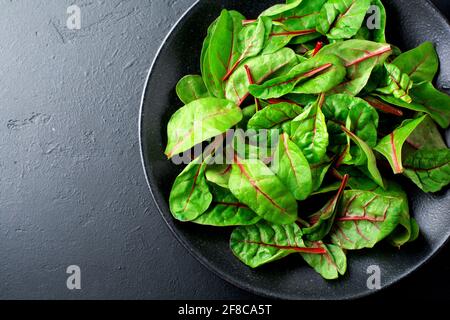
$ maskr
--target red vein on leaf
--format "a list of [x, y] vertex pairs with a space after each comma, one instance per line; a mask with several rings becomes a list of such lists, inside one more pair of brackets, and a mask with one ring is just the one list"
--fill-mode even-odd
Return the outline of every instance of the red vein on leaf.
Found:
[[298, 174], [296, 169], [293, 163], [291, 155], [287, 141], [287, 139], [285, 134], [284, 134], [282, 135], [281, 136], [283, 141], [283, 145], [288, 159], [294, 175], [297, 180], [298, 178]]
[[[250, 67], [247, 65], [243, 66], [245, 67], [246, 72], [249, 83], [251, 85], [255, 84], [254, 79], [251, 72]], [[255, 97], [255, 101], [256, 109], [257, 112], [261, 109], [259, 104], [259, 100]]]
[[[302, 19], [306, 17], [320, 14], [320, 12], [314, 12], [312, 13], [299, 16], [297, 15], [285, 17], [282, 17], [272, 20], [278, 22], [283, 22], [292, 19]], [[257, 22], [257, 20], [255, 19], [252, 19], [248, 20], [243, 20], [242, 23], [244, 26], [250, 24]]]
[[[273, 69], [272, 69], [261, 77], [260, 79], [256, 80], [255, 81], [256, 84], [260, 84], [269, 77], [276, 72], [284, 67], [290, 63], [291, 62], [286, 62]], [[239, 96], [235, 86], [233, 82], [233, 87], [235, 91], [236, 95], [239, 99], [238, 106], [240, 106], [250, 94], [247, 90], [247, 92], [242, 98]]]
[[304, 106], [292, 100], [286, 99], [275, 98], [272, 98], [267, 100], [267, 101], [270, 105], [271, 104], [288, 103], [297, 105], [298, 106], [302, 107]]
[[346, 67], [350, 67], [358, 64], [371, 58], [376, 57], [388, 52], [392, 51], [392, 48], [390, 46], [382, 48], [370, 53], [368, 53], [364, 56], [353, 61], [347, 63], [346, 66]]
[[285, 246], [260, 242], [254, 241], [239, 241], [248, 244], [252, 244], [261, 246], [274, 248], [282, 250], [290, 250], [302, 253], [315, 254], [323, 254], [327, 253], [325, 249], [321, 248], [311, 248], [292, 246]]
[[234, 156], [234, 161], [235, 163], [239, 168], [241, 172], [248, 180], [255, 190], [262, 195], [275, 207], [281, 211], [281, 213], [286, 213], [286, 209], [283, 208], [278, 205], [272, 198], [259, 188], [259, 187], [254, 180], [250, 177], [242, 163], [240, 163], [238, 158], [236, 154]]
[[341, 198], [346, 187], [349, 179], [349, 175], [347, 173], [343, 178], [342, 182], [339, 189], [337, 193], [324, 209], [320, 210], [318, 214], [311, 216], [309, 221], [311, 225], [315, 225], [320, 219], [323, 213], [327, 213], [330, 210], [338, 203]]
[[392, 106], [372, 97], [367, 97], [363, 99], [370, 104], [373, 107], [385, 113], [386, 113], [401, 117], [404, 115], [403, 111]]
[[402, 173], [403, 171], [403, 169], [400, 163], [399, 162], [397, 149], [395, 145], [395, 138], [394, 133], [391, 133], [390, 136], [390, 142], [393, 154], [393, 160], [396, 173]]
[[324, 65], [311, 70], [298, 76], [286, 81], [269, 86], [266, 88], [272, 88], [278, 86], [280, 86], [294, 82], [302, 78], [306, 78], [311, 77], [321, 72], [326, 70], [332, 66], [334, 65], [330, 63], [328, 63]]
[[249, 207], [241, 203], [236, 203], [220, 202], [216, 202], [217, 205], [225, 206], [229, 207], [244, 208], [249, 208]]
[[228, 167], [219, 175], [223, 176], [230, 172], [232, 170], [232, 166], [230, 165], [226, 166]]
[[187, 200], [185, 205], [183, 209], [183, 211], [185, 211], [190, 202], [191, 199], [194, 192], [195, 188], [197, 184], [197, 181], [204, 164], [201, 164], [196, 172], [196, 173], [193, 180], [193, 184], [191, 188], [190, 193]]
[[323, 42], [319, 41], [316, 45], [312, 55], [313, 56], [317, 55], [320, 50], [321, 50], [323, 46]]
[[316, 33], [316, 29], [306, 29], [308, 30], [290, 31], [283, 32], [277, 33], [272, 33], [270, 36], [274, 37], [279, 36], [296, 36], [305, 35], [309, 34]]

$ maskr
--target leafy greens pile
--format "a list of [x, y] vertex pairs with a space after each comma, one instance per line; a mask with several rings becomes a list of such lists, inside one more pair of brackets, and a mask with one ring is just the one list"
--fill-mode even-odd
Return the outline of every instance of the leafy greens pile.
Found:
[[[381, 0], [288, 0], [286, 4], [278, 4], [266, 10], [255, 20], [248, 20], [238, 12], [224, 10], [209, 28], [200, 57], [201, 75], [189, 75], [180, 80], [176, 88], [177, 95], [185, 105], [173, 115], [168, 125], [168, 143], [166, 153], [169, 159], [196, 146], [216, 138], [208, 147], [210, 156], [199, 156], [188, 165], [175, 181], [169, 200], [172, 215], [180, 221], [220, 227], [238, 226], [231, 235], [231, 249], [240, 260], [251, 267], [257, 267], [295, 253], [301, 254], [306, 262], [326, 279], [335, 279], [347, 271], [346, 251], [371, 248], [385, 238], [397, 247], [417, 239], [420, 227], [410, 216], [407, 194], [391, 177], [403, 174], [425, 192], [438, 192], [450, 183], [450, 152], [440, 133], [450, 125], [450, 97], [436, 89], [432, 83], [438, 69], [438, 56], [432, 44], [426, 43], [405, 53], [387, 43], [385, 36], [386, 14]], [[277, 143], [268, 146], [269, 156], [264, 156], [255, 144], [236, 134], [233, 143], [224, 145], [224, 135], [229, 129], [262, 130], [269, 136], [277, 135]], [[211, 158], [226, 153], [231, 156], [231, 164], [212, 164]], [[236, 151], [234, 142], [240, 139], [246, 144], [243, 154]], [[329, 200], [316, 210], [311, 209], [324, 197]], [[370, 28], [374, 13], [378, 27]]]

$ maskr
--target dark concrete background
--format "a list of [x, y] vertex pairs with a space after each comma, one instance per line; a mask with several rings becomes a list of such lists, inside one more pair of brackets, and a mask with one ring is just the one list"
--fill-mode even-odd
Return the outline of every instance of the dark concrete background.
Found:
[[[156, 211], [146, 185], [139, 155], [138, 132], [138, 114], [141, 95], [149, 67], [159, 46], [171, 27], [194, 0], [50, 0], [46, 1], [0, 0], [0, 299], [234, 299], [255, 297], [231, 286], [212, 274], [191, 257], [175, 240]], [[447, 262], [450, 250], [448, 245], [439, 256], [413, 276], [375, 297], [382, 300], [403, 297], [418, 298], [450, 298], [448, 293], [450, 266]], [[82, 273], [82, 290], [71, 291], [66, 288], [66, 268], [70, 265], [79, 265]], [[71, 31], [66, 26], [66, 8], [75, 3], [82, 9], [82, 29]], [[445, 6], [450, 17], [449, 0], [435, 0]]]

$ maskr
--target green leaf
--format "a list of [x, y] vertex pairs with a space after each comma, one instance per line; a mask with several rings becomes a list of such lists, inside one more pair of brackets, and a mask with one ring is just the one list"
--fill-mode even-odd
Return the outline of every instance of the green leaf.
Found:
[[216, 19], [209, 27], [207, 33], [207, 35], [203, 43], [200, 60], [200, 68], [203, 80], [204, 80], [205, 85], [208, 89], [209, 93], [210, 92], [209, 88], [213, 89], [215, 86], [214, 81], [211, 74], [209, 66], [209, 58], [208, 51], [211, 39], [217, 25], [219, 19]]
[[371, 2], [370, 0], [329, 0], [323, 7], [319, 16], [317, 30], [324, 35], [333, 40], [348, 39], [356, 35], [358, 31], [361, 27], [367, 12], [369, 9]]
[[359, 169], [353, 166], [344, 166], [339, 167], [338, 172], [343, 176], [347, 173], [350, 177], [348, 184], [349, 188], [354, 190], [373, 191], [379, 188], [378, 184], [369, 177]]
[[320, 189], [323, 183], [325, 177], [331, 166], [333, 162], [333, 161], [326, 156], [325, 156], [323, 160], [320, 162], [316, 164], [311, 165], [311, 169], [313, 186], [312, 188], [313, 192], [315, 192]]
[[320, 13], [320, 9], [327, 0], [317, 0], [315, 1], [302, 1], [299, 5], [294, 8], [275, 15], [270, 16], [274, 25], [266, 47], [263, 53], [272, 53], [289, 44], [298, 44], [307, 42], [322, 36], [316, 30], [317, 19]]
[[[284, 73], [297, 63], [297, 58], [294, 52], [288, 48], [284, 48], [272, 54], [262, 55], [252, 58], [246, 61], [246, 64], [251, 72], [255, 84], [260, 84], [266, 80]], [[250, 84], [245, 66], [239, 66], [227, 81], [225, 86], [226, 98], [234, 102], [238, 105], [241, 105], [248, 96], [249, 92], [248, 88]]]
[[317, 102], [307, 107], [303, 113], [293, 120], [291, 125], [292, 139], [300, 148], [310, 164], [315, 164], [320, 162], [325, 156], [329, 142], [329, 137], [324, 116], [321, 109], [324, 102], [324, 98], [322, 94], [319, 98]]
[[322, 209], [308, 218], [308, 219], [312, 227], [304, 228], [302, 230], [308, 241], [319, 241], [324, 239], [329, 233], [333, 225], [336, 216], [337, 208], [347, 184], [349, 177], [350, 176], [346, 175], [343, 180], [337, 193]]
[[331, 93], [346, 93], [350, 95], [358, 95], [366, 85], [374, 68], [379, 65], [382, 65], [386, 59], [392, 52], [391, 46], [389, 44], [379, 43], [363, 40], [349, 40], [347, 41], [339, 42], [326, 46], [321, 50], [321, 54], [333, 54], [341, 58], [347, 68], [347, 77], [348, 81], [343, 82], [332, 90]]
[[403, 173], [402, 152], [403, 146], [408, 138], [412, 133], [422, 122], [427, 116], [423, 116], [419, 118], [414, 120], [406, 120], [402, 125], [389, 135], [383, 138], [378, 144], [375, 149], [375, 150], [383, 155], [389, 162], [395, 174], [399, 174]]
[[224, 98], [224, 78], [231, 69], [240, 56], [237, 50], [238, 36], [242, 28], [242, 21], [245, 19], [242, 15], [235, 11], [231, 11], [223, 10], [215, 26], [212, 31], [208, 46], [206, 55], [203, 62], [203, 71], [202, 75], [206, 86], [211, 95], [220, 98]]
[[420, 150], [412, 154], [406, 158], [404, 163], [405, 175], [409, 178], [421, 189], [426, 192], [437, 192], [441, 190], [450, 183], [450, 149], [430, 150], [423, 149], [425, 150]]
[[236, 130], [234, 135], [233, 142], [233, 150], [240, 158], [250, 160], [256, 159], [260, 160], [265, 164], [269, 164], [272, 160], [272, 158], [274, 151], [273, 149], [277, 146], [279, 138], [279, 130], [260, 130], [256, 133], [249, 131], [245, 132], [241, 130]]
[[369, 16], [365, 25], [371, 25], [374, 27], [371, 31], [371, 37], [368, 39], [375, 42], [383, 43], [387, 43], [385, 34], [387, 17], [385, 8], [381, 0], [372, 0], [371, 10], [374, 5], [378, 9], [368, 11]]
[[226, 189], [219, 187], [214, 187], [213, 190], [214, 201], [211, 208], [192, 222], [203, 225], [222, 227], [232, 226], [251, 225], [255, 224], [261, 220], [262, 218], [257, 215], [253, 212], [245, 205], [241, 203]]
[[386, 33], [385, 35], [387, 18], [385, 7], [380, 0], [372, 0], [364, 22], [361, 28], [358, 32], [353, 38], [356, 39], [367, 40], [376, 42], [381, 43], [386, 43]]
[[226, 73], [222, 79], [224, 81], [229, 78], [239, 65], [249, 58], [254, 57], [260, 53], [264, 47], [266, 42], [266, 26], [263, 19], [259, 18], [256, 24], [251, 24], [244, 27], [240, 32], [238, 36], [237, 46], [236, 53], [237, 58], [233, 58], [234, 63], [229, 65]]
[[373, 180], [380, 186], [384, 189], [384, 184], [383, 179], [377, 167], [376, 158], [371, 148], [361, 139], [353, 133], [344, 127], [341, 127], [344, 131], [353, 141], [361, 150], [365, 158], [366, 168], [368, 173]]
[[176, 179], [174, 183], [170, 194], [169, 203], [171, 212], [175, 218], [181, 221], [191, 221], [196, 219], [208, 209], [212, 201], [213, 197], [206, 182], [205, 171], [207, 165], [207, 161], [201, 162], [200, 158], [198, 158], [191, 162]]
[[426, 108], [426, 112], [444, 129], [448, 128], [450, 125], [450, 98], [447, 94], [443, 93], [436, 89], [434, 87], [430, 82], [426, 82], [420, 84], [416, 86], [411, 89], [411, 95], [415, 103], [422, 105]]
[[343, 81], [346, 74], [346, 69], [343, 65], [340, 59], [332, 55], [318, 55], [301, 63], [296, 66], [286, 74], [266, 82], [261, 85], [251, 85], [249, 88], [251, 94], [256, 97], [261, 99], [278, 98], [290, 93], [305, 94], [316, 94], [328, 91]]
[[433, 44], [430, 42], [426, 42], [414, 49], [406, 52], [397, 57], [392, 63], [398, 67], [401, 71], [409, 76], [412, 81], [416, 83], [425, 82], [432, 82], [438, 70], [439, 64], [439, 59]]
[[417, 127], [409, 137], [405, 146], [408, 146], [413, 149], [418, 150], [426, 149], [428, 150], [439, 149], [443, 149], [448, 148], [437, 126], [433, 120], [428, 116], [427, 116], [423, 122]]
[[242, 117], [242, 111], [233, 103], [225, 99], [211, 98], [203, 98], [188, 104], [173, 114], [167, 126], [168, 140], [168, 144], [165, 153], [169, 159], [175, 155], [181, 153], [190, 149], [194, 146], [200, 143], [223, 133], [241, 121]]
[[322, 242], [314, 242], [316, 243], [305, 242], [306, 246], [310, 248], [322, 248], [327, 252], [324, 254], [311, 254], [303, 253], [301, 254], [305, 261], [318, 273], [326, 280], [332, 280], [337, 279], [340, 275], [344, 275], [347, 269], [347, 259], [345, 254], [343, 250], [338, 246], [330, 244], [325, 244]]
[[276, 104], [270, 105], [258, 112], [249, 120], [247, 128], [256, 130], [277, 128], [286, 122], [295, 118], [303, 112], [303, 108], [298, 105], [289, 103], [278, 103]]
[[376, 91], [383, 94], [388, 95], [392, 95], [396, 98], [404, 101], [407, 103], [411, 103], [412, 99], [409, 95], [409, 91], [412, 87], [413, 83], [407, 74], [402, 72], [396, 65], [392, 64], [385, 63], [385, 68], [387, 73], [385, 79], [381, 85], [382, 87], [377, 89]]
[[209, 94], [201, 76], [195, 75], [187, 75], [181, 79], [178, 83], [176, 87], [176, 92], [179, 98], [184, 104], [188, 104], [198, 99], [203, 98], [209, 97]]
[[260, 160], [241, 160], [236, 156], [229, 182], [229, 187], [234, 196], [240, 201], [266, 220], [278, 224], [286, 224], [294, 222], [297, 217], [297, 204], [294, 197], [275, 174]]
[[265, 16], [273, 18], [277, 18], [277, 16], [281, 15], [284, 13], [296, 8], [301, 4], [303, 0], [294, 0], [289, 3], [285, 4], [278, 4], [271, 7], [267, 9], [261, 13], [261, 16]]
[[414, 241], [418, 238], [420, 231], [419, 227], [417, 223], [414, 219], [410, 218], [409, 211], [402, 211], [405, 213], [400, 216], [399, 224], [397, 227], [389, 237], [389, 242], [394, 246], [399, 248], [406, 244], [406, 243]]
[[302, 238], [302, 233], [300, 229], [296, 224], [276, 225], [263, 221], [255, 225], [243, 227], [239, 227], [234, 230], [231, 236], [230, 246], [235, 256], [245, 264], [253, 268], [256, 268], [263, 265], [283, 258], [293, 253], [301, 253], [322, 254], [326, 251], [321, 248], [306, 248]]
[[304, 200], [312, 193], [312, 179], [310, 166], [307, 160], [298, 146], [290, 140], [286, 134], [281, 134], [278, 148], [275, 154], [271, 169], [291, 192], [297, 200]]
[[237, 124], [237, 128], [246, 130], [248, 125], [248, 123], [252, 117], [256, 114], [257, 110], [256, 111], [257, 107], [255, 104], [246, 107], [242, 109], [243, 117], [243, 118], [240, 123]]
[[[327, 126], [330, 137], [330, 141], [332, 141], [331, 150], [334, 152], [342, 152], [342, 148], [348, 148], [349, 139], [346, 134], [342, 131], [341, 126], [350, 122], [349, 129], [365, 142], [370, 147], [376, 147], [378, 133], [377, 133], [379, 118], [377, 111], [364, 100], [344, 94], [338, 94], [327, 97], [323, 107], [323, 112], [327, 121]], [[352, 150], [351, 154], [357, 154], [358, 150]]]
[[390, 190], [384, 191], [380, 189], [374, 191], [349, 190], [344, 192], [344, 195], [336, 216], [336, 220], [331, 233], [332, 242], [344, 249], [351, 250], [356, 250], [373, 247], [379, 242], [388, 236], [395, 230], [399, 223], [401, 217], [408, 208], [406, 196], [403, 192]]
[[228, 188], [229, 178], [230, 178], [232, 166], [230, 165], [222, 164], [224, 165], [213, 165], [208, 167], [205, 174], [208, 181], [213, 183], [223, 188]]

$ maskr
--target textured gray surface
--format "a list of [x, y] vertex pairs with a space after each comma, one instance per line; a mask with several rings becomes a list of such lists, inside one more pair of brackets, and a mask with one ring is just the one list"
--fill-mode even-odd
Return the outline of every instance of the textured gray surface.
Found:
[[[139, 104], [148, 68], [161, 42], [174, 22], [194, 1], [142, 0], [26, 1], [11, 1], [1, 0], [0, 16], [0, 298], [49, 298], [53, 299], [134, 298], [210, 299], [249, 298], [253, 296], [232, 287], [209, 272], [190, 256], [175, 240], [156, 211], [148, 192], [140, 162], [137, 130]], [[438, 275], [448, 273], [450, 269], [445, 260], [449, 252], [447, 248], [434, 262], [414, 276], [386, 292], [385, 296], [403, 294], [410, 296], [444, 297], [449, 280]], [[66, 28], [66, 8], [75, 2], [82, 9], [82, 29], [74, 32]], [[82, 291], [69, 291], [66, 287], [66, 266], [79, 265], [82, 271]]]

